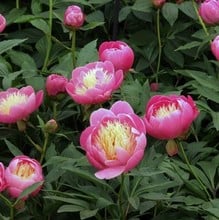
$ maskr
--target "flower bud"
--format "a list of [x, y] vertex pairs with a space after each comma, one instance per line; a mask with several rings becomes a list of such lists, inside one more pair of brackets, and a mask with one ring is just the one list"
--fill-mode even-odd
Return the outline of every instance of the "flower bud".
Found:
[[150, 85], [150, 89], [153, 93], [154, 92], [158, 91], [159, 87], [159, 83], [151, 83]]
[[211, 50], [216, 59], [219, 61], [219, 35], [215, 37], [211, 44]]
[[0, 33], [3, 32], [6, 26], [6, 21], [5, 17], [1, 14], [0, 15]]
[[166, 151], [169, 156], [173, 156], [177, 154], [178, 152], [178, 147], [176, 141], [174, 139], [170, 139], [170, 141], [169, 139], [166, 145]]
[[85, 16], [80, 7], [75, 5], [70, 5], [72, 6], [69, 6], [66, 10], [64, 14], [64, 23], [67, 27], [71, 29], [75, 29], [79, 28], [83, 25], [85, 18]]
[[152, 0], [152, 4], [155, 6], [153, 7], [160, 8], [166, 3], [166, 0]]
[[50, 133], [55, 133], [58, 127], [58, 126], [57, 122], [53, 119], [50, 120], [46, 122], [48, 123], [46, 123], [44, 128], [45, 130], [45, 132]]

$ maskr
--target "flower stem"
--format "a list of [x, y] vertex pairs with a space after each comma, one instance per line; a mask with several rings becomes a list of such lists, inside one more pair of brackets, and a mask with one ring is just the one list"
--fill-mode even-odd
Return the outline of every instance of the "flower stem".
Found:
[[158, 47], [158, 59], [157, 63], [156, 76], [156, 83], [158, 83], [158, 73], [160, 69], [161, 56], [162, 50], [161, 40], [160, 29], [160, 9], [157, 10], [156, 25], [157, 31]]
[[[206, 35], [209, 36], [209, 33], [204, 22], [203, 21], [198, 11], [197, 6], [195, 0], [192, 0], [193, 6], [197, 16], [202, 27]], [[211, 41], [210, 42], [211, 44]]]
[[76, 40], [76, 30], [72, 30], [71, 33], [71, 37], [72, 43], [71, 47], [72, 55], [73, 68], [77, 67], [76, 66], [75, 52]]
[[206, 194], [209, 200], [211, 200], [211, 197], [205, 186], [202, 182], [198, 176], [195, 172], [191, 165], [185, 152], [182, 144], [181, 141], [177, 140], [176, 140], [178, 144], [178, 146], [179, 146], [183, 156], [188, 168], [195, 178], [196, 179], [200, 186]]
[[45, 72], [46, 71], [49, 60], [50, 53], [52, 45], [52, 27], [53, 11], [53, 0], [49, 0], [49, 32], [47, 34], [47, 47], [46, 54], [44, 62], [42, 69], [42, 72]]
[[10, 201], [11, 200], [8, 200], [5, 196], [0, 193], [0, 200], [1, 198], [8, 207], [9, 207], [10, 211], [10, 220], [14, 220], [14, 207]]
[[41, 155], [40, 160], [41, 165], [43, 161], [45, 156], [47, 146], [49, 137], [49, 135], [46, 131], [44, 135], [45, 136], [44, 143], [42, 150], [42, 151]]
[[42, 148], [32, 140], [30, 136], [26, 134], [26, 136], [32, 145], [41, 153], [42, 152]]

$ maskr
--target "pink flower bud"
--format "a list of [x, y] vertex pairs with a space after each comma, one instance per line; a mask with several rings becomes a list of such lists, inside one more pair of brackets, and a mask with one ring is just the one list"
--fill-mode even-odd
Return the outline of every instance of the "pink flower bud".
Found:
[[48, 76], [46, 82], [46, 89], [49, 96], [56, 96], [57, 94], [65, 92], [65, 87], [68, 81], [69, 80], [65, 77], [61, 75], [56, 74], [52, 74]]
[[167, 153], [169, 156], [173, 156], [177, 154], [178, 154], [178, 147], [176, 141], [172, 139], [168, 140], [168, 141], [166, 145], [166, 149]]
[[166, 0], [152, 0], [152, 4], [155, 6], [153, 7], [160, 8], [166, 3]]
[[215, 37], [211, 44], [211, 50], [217, 60], [219, 61], [219, 35]]
[[44, 128], [47, 133], [55, 133], [58, 127], [58, 126], [57, 122], [53, 119], [50, 120], [46, 122], [48, 123], [46, 123]]
[[85, 16], [80, 7], [75, 5], [71, 5], [73, 6], [69, 6], [66, 10], [64, 14], [64, 23], [67, 27], [75, 29], [79, 28], [83, 25], [85, 18]]
[[205, 23], [210, 24], [218, 24], [219, 22], [219, 1], [217, 0], [205, 0], [204, 2], [200, 4], [199, 11], [199, 13]]
[[[35, 183], [43, 181], [44, 179], [42, 172], [42, 168], [39, 162], [36, 160], [24, 155], [20, 155], [22, 156], [17, 156], [11, 160], [11, 161], [5, 171], [5, 178], [8, 185], [7, 189], [11, 197], [17, 198], [24, 190]], [[41, 186], [33, 192], [32, 191], [31, 195], [35, 195], [40, 191], [41, 187]], [[28, 198], [23, 198], [24, 200]]]
[[150, 89], [152, 92], [156, 92], [159, 88], [159, 83], [151, 83], [150, 85]]
[[0, 33], [3, 32], [6, 26], [6, 21], [5, 17], [1, 14], [0, 15]]

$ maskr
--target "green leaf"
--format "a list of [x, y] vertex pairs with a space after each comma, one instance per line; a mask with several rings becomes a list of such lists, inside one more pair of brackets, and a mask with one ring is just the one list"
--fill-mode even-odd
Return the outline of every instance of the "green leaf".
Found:
[[131, 12], [131, 7], [130, 6], [126, 6], [122, 8], [119, 13], [119, 22], [120, 22], [124, 21]]
[[194, 9], [192, 1], [186, 1], [182, 2], [180, 5], [179, 3], [179, 8], [183, 13], [192, 18], [195, 20], [199, 19], [198, 18], [196, 13]]
[[140, 0], [136, 0], [133, 6], [132, 5], [132, 10], [134, 10], [142, 12], [150, 12], [152, 9], [152, 2], [150, 1]]
[[95, 210], [84, 210], [80, 211], [80, 218], [81, 220], [89, 218], [95, 216], [97, 213], [98, 209], [93, 209]]
[[87, 31], [87, 30], [91, 30], [99, 26], [105, 25], [104, 24], [104, 22], [92, 22], [88, 24], [83, 26], [83, 27], [80, 28], [80, 30]]
[[176, 51], [189, 49], [200, 46], [201, 44], [201, 42], [197, 41], [191, 41], [193, 42], [186, 43], [186, 44], [179, 47], [174, 51]]
[[5, 40], [0, 42], [0, 54], [1, 54], [20, 44], [27, 40], [28, 39], [15, 39], [11, 40]]
[[48, 23], [44, 20], [42, 19], [34, 19], [36, 20], [31, 20], [30, 22], [32, 25], [46, 34], [48, 34], [50, 30]]
[[24, 14], [26, 10], [25, 8], [21, 8], [17, 9], [18, 8], [13, 8], [7, 15], [6, 17], [7, 25], [10, 25], [12, 23], [18, 18]]
[[7, 146], [10, 151], [14, 156], [23, 155], [23, 153], [14, 145], [6, 139], [4, 139], [5, 142]]
[[164, 4], [161, 10], [162, 14], [164, 17], [168, 22], [172, 27], [173, 25], [177, 19], [178, 17], [178, 5], [176, 4], [167, 2], [167, 3]]
[[216, 130], [219, 131], [219, 112], [212, 111], [210, 112], [213, 120], [213, 124]]
[[84, 208], [76, 204], [74, 205], [62, 205], [57, 211], [57, 213], [70, 212], [78, 212], [84, 209]]
[[83, 47], [80, 51], [78, 55], [77, 62], [77, 66], [82, 66], [88, 63], [93, 62], [98, 60], [98, 55], [96, 47], [97, 43], [97, 40], [94, 40], [90, 42]]
[[128, 200], [132, 207], [137, 210], [138, 209], [140, 204], [140, 200], [139, 197], [135, 196], [136, 197], [128, 197]]

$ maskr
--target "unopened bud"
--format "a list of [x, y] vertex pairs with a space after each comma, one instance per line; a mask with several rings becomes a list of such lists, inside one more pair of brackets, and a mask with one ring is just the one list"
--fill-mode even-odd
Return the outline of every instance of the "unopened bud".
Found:
[[44, 128], [45, 130], [45, 132], [50, 133], [55, 133], [58, 127], [58, 126], [57, 122], [53, 119], [50, 120], [46, 122], [48, 123], [46, 123]]
[[168, 141], [166, 145], [166, 151], [169, 156], [173, 156], [177, 154], [178, 152], [178, 147], [176, 141], [172, 139], [168, 140]]

